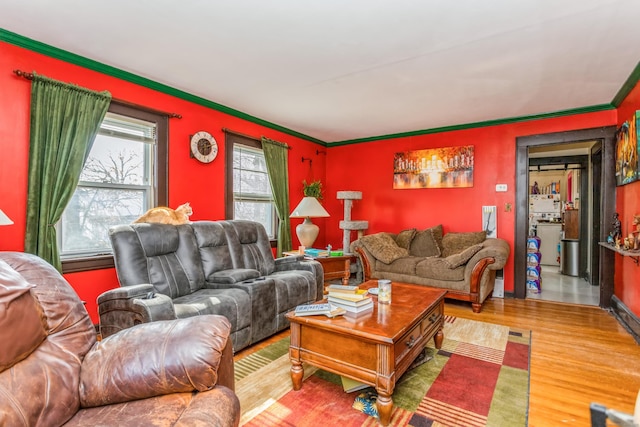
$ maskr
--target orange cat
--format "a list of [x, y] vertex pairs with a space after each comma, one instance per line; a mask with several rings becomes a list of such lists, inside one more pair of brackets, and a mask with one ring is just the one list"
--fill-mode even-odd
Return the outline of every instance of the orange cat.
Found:
[[139, 218], [134, 221], [134, 223], [157, 223], [177, 225], [190, 223], [189, 218], [193, 211], [188, 202], [177, 207], [175, 210], [168, 207], [155, 207], [150, 209]]

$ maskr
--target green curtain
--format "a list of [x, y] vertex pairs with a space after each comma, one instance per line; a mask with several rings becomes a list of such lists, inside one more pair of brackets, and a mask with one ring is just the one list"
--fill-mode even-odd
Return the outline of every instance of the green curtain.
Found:
[[288, 156], [288, 145], [262, 137], [262, 146], [268, 173], [277, 214], [279, 219], [278, 232], [277, 257], [281, 257], [284, 251], [290, 251], [292, 247], [291, 230], [289, 216], [289, 209]]
[[31, 93], [30, 150], [29, 163], [25, 251], [40, 256], [61, 271], [61, 263], [58, 249], [55, 225], [60, 219], [64, 210], [74, 193], [85, 161], [88, 155], [100, 125], [108, 109], [111, 99], [110, 92], [96, 92], [70, 84], [57, 81], [34, 74]]

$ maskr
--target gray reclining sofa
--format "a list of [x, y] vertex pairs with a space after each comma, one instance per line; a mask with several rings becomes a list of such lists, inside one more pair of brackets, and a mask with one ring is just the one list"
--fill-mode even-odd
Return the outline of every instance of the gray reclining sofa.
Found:
[[232, 325], [231, 338], [235, 352], [288, 327], [285, 314], [299, 305], [320, 300], [323, 296], [323, 271], [320, 263], [298, 257], [287, 257], [274, 259], [269, 239], [263, 226], [256, 222], [237, 220], [223, 221], [201, 221], [178, 226], [146, 223], [114, 226], [110, 231], [116, 269], [121, 288], [111, 289], [98, 297], [101, 334], [105, 337], [139, 323], [187, 317], [203, 314], [217, 314], [225, 316]]

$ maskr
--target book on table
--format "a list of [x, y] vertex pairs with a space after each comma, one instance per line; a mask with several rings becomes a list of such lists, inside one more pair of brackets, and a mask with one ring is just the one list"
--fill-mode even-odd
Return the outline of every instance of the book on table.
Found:
[[300, 305], [296, 307], [295, 312], [295, 316], [303, 316], [324, 315], [328, 317], [334, 317], [345, 313], [346, 311], [344, 308], [329, 304], [330, 303], [322, 303], [320, 304], [312, 304]]
[[327, 288], [328, 291], [331, 292], [350, 293], [354, 294], [358, 292], [360, 290], [359, 286], [355, 285], [348, 285], [330, 284]]
[[351, 313], [358, 313], [373, 309], [373, 301], [370, 297], [363, 300], [354, 302], [355, 301], [351, 301], [336, 299], [331, 297], [327, 297], [330, 304], [340, 307]]
[[312, 257], [310, 258], [325, 257], [329, 257], [330, 253], [329, 251], [325, 249], [321, 249], [309, 248], [310, 249], [305, 249], [305, 256]]
[[358, 300], [349, 300], [338, 297], [332, 296], [330, 293], [327, 298], [328, 303], [334, 303], [356, 307], [362, 306], [364, 305], [368, 305], [372, 303], [372, 297], [366, 296]]
[[338, 298], [342, 300], [351, 301], [360, 301], [368, 298], [368, 292], [365, 288], [354, 293], [347, 293], [329, 290], [328, 292], [328, 296], [334, 298]]

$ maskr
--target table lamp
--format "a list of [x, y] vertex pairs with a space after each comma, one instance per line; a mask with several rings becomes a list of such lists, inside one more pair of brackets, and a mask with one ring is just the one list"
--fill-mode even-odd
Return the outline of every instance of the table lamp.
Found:
[[12, 220], [1, 210], [0, 211], [0, 225], [9, 225], [14, 224]]
[[311, 248], [317, 237], [319, 232], [319, 228], [317, 225], [313, 224], [310, 218], [321, 217], [329, 217], [329, 214], [318, 201], [315, 197], [304, 197], [291, 214], [289, 218], [304, 218], [304, 221], [296, 227], [296, 234], [301, 244], [307, 248]]

